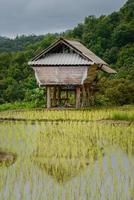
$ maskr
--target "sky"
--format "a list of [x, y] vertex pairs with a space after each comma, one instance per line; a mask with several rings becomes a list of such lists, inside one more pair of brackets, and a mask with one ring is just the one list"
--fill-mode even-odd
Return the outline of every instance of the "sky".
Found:
[[103, 14], [109, 14], [120, 9], [127, 0], [0, 0], [0, 35], [3, 36], [14, 37], [18, 35], [27, 34], [25, 35], [34, 34], [45, 34], [49, 32], [61, 32], [72, 28], [84, 20], [85, 17], [91, 15], [96, 15], [97, 17]]

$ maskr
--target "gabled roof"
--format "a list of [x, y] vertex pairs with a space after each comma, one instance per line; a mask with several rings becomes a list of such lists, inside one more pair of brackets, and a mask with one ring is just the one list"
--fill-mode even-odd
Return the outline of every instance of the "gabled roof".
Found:
[[69, 40], [65, 39], [65, 41], [71, 45], [71, 46], [76, 48], [76, 49], [80, 51], [81, 54], [85, 56], [89, 59], [91, 60], [96, 64], [102, 64], [109, 65], [107, 63], [102, 60], [102, 59], [97, 56], [91, 51], [87, 48], [81, 43], [77, 41], [73, 40]]
[[[88, 65], [86, 66], [93, 65], [98, 65], [99, 68], [100, 66], [100, 69], [108, 73], [116, 73], [116, 71], [110, 68], [107, 63], [100, 58], [91, 51], [84, 46], [84, 45], [79, 42], [74, 40], [70, 40], [61, 38], [62, 39], [60, 39], [54, 43], [49, 47], [33, 58], [28, 64], [33, 66], [38, 65], [52, 65], [50, 66], [57, 65]], [[47, 54], [52, 52], [50, 51], [53, 49], [61, 43], [65, 45], [74, 51], [75, 53], [71, 53], [68, 55], [65, 53], [59, 54], [59, 53], [54, 55], [53, 53], [51, 54]], [[76, 55], [74, 54], [77, 54], [77, 59], [75, 59], [76, 57]]]
[[30, 61], [29, 64], [30, 65], [34, 66], [38, 65], [43, 66], [43, 65], [48, 66], [83, 66], [88, 65], [88, 66], [93, 64], [93, 62], [83, 58], [77, 54], [75, 53], [54, 53], [50, 54], [47, 54], [45, 57], [34, 61]]

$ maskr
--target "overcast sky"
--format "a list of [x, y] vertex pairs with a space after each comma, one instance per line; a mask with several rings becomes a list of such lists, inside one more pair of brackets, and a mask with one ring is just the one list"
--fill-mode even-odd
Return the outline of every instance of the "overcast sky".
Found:
[[109, 14], [114, 11], [117, 11], [127, 0], [0, 0], [0, 35], [13, 37], [13, 36], [25, 34], [44, 34], [50, 32], [59, 32], [73, 27], [79, 23], [83, 21], [86, 16], [93, 15], [99, 16], [103, 14]]

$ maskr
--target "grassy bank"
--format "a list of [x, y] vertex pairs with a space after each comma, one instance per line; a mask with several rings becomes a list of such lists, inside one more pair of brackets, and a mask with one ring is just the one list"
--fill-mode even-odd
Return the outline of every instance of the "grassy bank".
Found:
[[36, 108], [37, 107], [35, 103], [33, 102], [17, 102], [13, 103], [9, 103], [1, 104], [0, 107], [0, 111], [11, 110], [23, 109], [27, 109]]
[[121, 112], [116, 112], [112, 114], [111, 119], [114, 120], [121, 120], [124, 121], [122, 120], [129, 121], [134, 121], [134, 112], [130, 113], [126, 112], [125, 113]]
[[134, 121], [134, 106], [111, 107], [107, 108], [108, 107], [98, 108], [94, 107], [85, 109], [81, 109], [77, 110], [73, 109], [51, 109], [51, 110], [39, 108], [34, 109], [35, 105], [34, 104], [24, 103], [19, 104], [17, 103], [18, 104], [1, 106], [0, 119], [11, 120], [23, 120], [52, 121], [81, 121], [81, 122], [101, 120], [115, 120]]

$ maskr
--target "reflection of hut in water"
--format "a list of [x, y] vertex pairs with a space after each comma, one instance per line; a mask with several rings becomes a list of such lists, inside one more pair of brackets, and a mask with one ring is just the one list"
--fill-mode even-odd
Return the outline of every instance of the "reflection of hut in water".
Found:
[[86, 163], [84, 160], [83, 162], [78, 160], [59, 159], [46, 159], [42, 157], [34, 157], [34, 161], [37, 166], [41, 169], [45, 171], [48, 175], [52, 176], [57, 182], [61, 183], [67, 181], [72, 178], [78, 175], [81, 171], [83, 169], [86, 167]]
[[73, 93], [73, 98], [76, 108], [88, 106], [90, 105], [90, 101], [91, 95], [94, 90], [94, 86], [97, 81], [97, 75], [99, 71], [103, 71], [109, 73], [109, 74], [116, 73], [115, 70], [111, 69], [106, 62], [101, 59], [79, 42], [73, 40], [69, 40], [61, 38], [45, 50], [38, 55], [33, 58], [28, 64], [32, 67], [35, 72], [36, 79], [40, 87], [41, 86], [46, 87], [47, 107], [48, 108], [62, 105], [69, 106], [73, 101], [70, 101], [69, 95]]
[[[85, 138], [84, 139], [80, 137], [74, 140], [76, 141], [71, 141], [71, 135], [69, 134], [64, 137], [64, 139], [60, 131], [60, 133], [54, 133], [53, 131], [53, 138], [50, 132], [50, 134], [42, 134], [40, 135], [37, 148], [32, 157], [32, 159], [37, 166], [43, 170], [48, 174], [54, 178], [57, 182], [63, 182], [68, 180], [78, 175], [87, 165], [91, 165], [92, 164], [98, 159], [99, 155], [103, 156], [103, 149], [97, 146], [99, 145], [95, 144], [91, 144], [93, 143], [89, 139]], [[83, 152], [82, 151], [83, 146], [85, 148]]]

